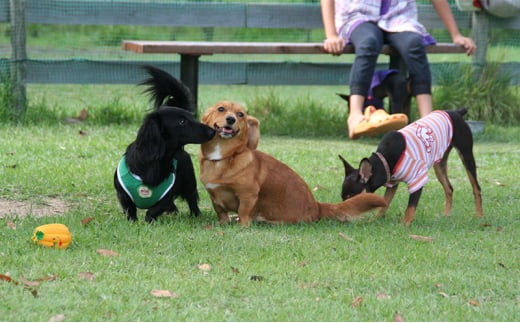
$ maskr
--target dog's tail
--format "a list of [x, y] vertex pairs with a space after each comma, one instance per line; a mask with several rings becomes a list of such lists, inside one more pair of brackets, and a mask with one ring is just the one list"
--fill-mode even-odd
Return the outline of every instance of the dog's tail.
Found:
[[320, 218], [335, 219], [342, 221], [349, 221], [359, 217], [364, 213], [380, 207], [386, 207], [387, 204], [384, 198], [374, 193], [361, 193], [342, 202], [333, 204], [329, 203], [318, 203], [320, 210]]
[[149, 65], [144, 65], [143, 67], [150, 76], [150, 77], [138, 84], [148, 86], [144, 91], [150, 95], [151, 99], [154, 103], [154, 109], [157, 109], [164, 105], [168, 106], [181, 108], [193, 112], [194, 110], [194, 101], [190, 90], [180, 81], [165, 71], [156, 67]]

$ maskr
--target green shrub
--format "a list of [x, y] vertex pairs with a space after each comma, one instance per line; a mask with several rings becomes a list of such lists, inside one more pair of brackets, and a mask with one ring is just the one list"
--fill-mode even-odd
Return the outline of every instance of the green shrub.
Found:
[[438, 85], [435, 89], [433, 98], [434, 102], [434, 106], [444, 109], [451, 109], [465, 107], [469, 108], [468, 118], [476, 120], [485, 120], [492, 123], [502, 125], [508, 125], [517, 124], [520, 120], [520, 111], [518, 108], [520, 104], [520, 96], [518, 92], [518, 87], [510, 86], [512, 77], [503, 69], [500, 63], [489, 63], [479, 71], [468, 65], [458, 65], [457, 70], [449, 69], [441, 70], [438, 77]]
[[12, 84], [9, 79], [8, 75], [0, 74], [0, 121], [3, 122], [9, 121], [17, 119], [17, 112], [14, 108], [14, 100], [12, 88]]
[[292, 99], [283, 99], [272, 91], [267, 91], [260, 95], [255, 95], [246, 105], [253, 108], [249, 109], [248, 113], [256, 117], [260, 120], [262, 133], [273, 135], [288, 135], [322, 137], [337, 137], [346, 133], [346, 116], [345, 111], [341, 110], [338, 106], [323, 106], [323, 103], [311, 98], [309, 95], [299, 97]]
[[11, 106], [12, 100], [5, 92], [3, 83], [0, 92], [0, 118], [1, 122], [15, 122], [24, 125], [52, 125], [60, 123], [70, 124], [71, 123], [81, 122], [93, 125], [132, 124], [139, 124], [147, 112], [134, 107], [129, 107], [121, 103], [120, 97], [116, 97], [109, 102], [98, 106], [88, 106], [84, 107], [88, 115], [85, 120], [78, 120], [79, 110], [72, 110], [64, 106], [48, 103], [45, 98], [40, 101], [32, 102], [22, 116], [16, 117], [10, 108], [4, 108]]
[[88, 107], [88, 121], [95, 124], [103, 124], [107, 125], [112, 124], [118, 124], [139, 123], [143, 120], [144, 114], [152, 110], [147, 111], [145, 110], [143, 111], [138, 109], [130, 108], [122, 103], [120, 97], [116, 97], [107, 104], [103, 106], [99, 107]]

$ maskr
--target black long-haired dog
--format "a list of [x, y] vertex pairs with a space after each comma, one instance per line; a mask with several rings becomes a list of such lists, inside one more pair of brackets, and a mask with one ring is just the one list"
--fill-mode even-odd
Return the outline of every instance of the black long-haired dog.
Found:
[[184, 149], [185, 144], [201, 144], [211, 139], [215, 133], [213, 129], [197, 121], [193, 115], [193, 100], [190, 92], [187, 87], [178, 80], [166, 72], [153, 66], [143, 66], [150, 77], [140, 84], [147, 86], [146, 90], [154, 104], [154, 111], [146, 115], [137, 135], [136, 140], [129, 145], [114, 174], [114, 184], [119, 201], [128, 219], [132, 221], [137, 221], [137, 209], [147, 209], [145, 220], [150, 223], [154, 221], [164, 212], [174, 212], [178, 210], [173, 201], [179, 196], [186, 200], [192, 215], [200, 215], [196, 179], [192, 162], [190, 156]]

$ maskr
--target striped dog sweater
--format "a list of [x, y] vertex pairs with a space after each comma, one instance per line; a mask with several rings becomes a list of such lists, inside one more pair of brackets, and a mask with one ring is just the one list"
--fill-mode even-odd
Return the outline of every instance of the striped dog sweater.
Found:
[[423, 187], [428, 181], [428, 171], [432, 166], [440, 161], [451, 143], [453, 132], [453, 127], [451, 119], [445, 111], [437, 110], [403, 128], [399, 132], [404, 136], [406, 143], [406, 148], [393, 170], [391, 178], [391, 182], [403, 181], [407, 184], [410, 195]]

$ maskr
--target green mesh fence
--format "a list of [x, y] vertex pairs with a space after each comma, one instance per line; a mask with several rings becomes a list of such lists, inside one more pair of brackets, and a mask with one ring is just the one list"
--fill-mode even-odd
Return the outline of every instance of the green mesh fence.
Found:
[[[159, 40], [259, 41], [322, 42], [324, 35], [321, 25], [314, 28], [246, 28], [236, 27], [243, 22], [236, 18], [241, 5], [260, 2], [252, 1], [224, 1], [114, 0], [110, 1], [98, 0], [25, 0], [26, 25], [24, 50], [26, 54], [29, 78], [45, 79], [45, 65], [59, 71], [64, 62], [78, 62], [78, 71], [70, 71], [71, 65], [63, 66], [62, 78], [54, 80], [52, 75], [48, 77], [49, 82], [68, 82], [67, 73], [81, 73], [91, 68], [98, 61], [98, 71], [104, 71], [112, 82], [133, 82], [125, 70], [124, 62], [143, 61], [153, 61], [166, 64], [178, 61], [178, 55], [145, 55], [122, 51], [121, 46], [122, 39]], [[493, 61], [516, 62], [520, 61], [519, 49], [520, 43], [520, 23], [512, 17], [511, 23], [499, 29], [492, 28], [489, 39], [487, 59]], [[14, 49], [11, 43], [11, 33], [16, 31], [10, 22], [9, 0], [0, 0], [0, 70], [8, 70], [9, 64], [14, 61], [13, 54]], [[202, 58], [206, 61], [235, 61], [246, 60], [288, 62], [305, 62], [328, 63], [331, 59], [330, 55], [306, 56], [283, 55], [243, 56], [216, 55]], [[186, 3], [208, 12], [207, 25], [189, 27], [190, 22], [179, 17], [172, 21], [165, 12], [164, 8], [186, 9]], [[431, 59], [432, 63], [449, 61], [454, 62], [472, 62], [463, 55], [433, 55]], [[319, 1], [303, 1], [264, 0], [260, 3], [273, 4], [299, 4], [311, 6], [319, 6]], [[449, 35], [444, 28], [428, 29], [439, 42], [451, 42]], [[459, 11], [451, 0], [454, 15], [470, 17], [471, 13]], [[419, 1], [422, 10], [434, 10], [429, 1]], [[465, 35], [471, 35], [470, 24], [460, 26]], [[352, 62], [352, 57], [345, 56], [344, 62]], [[97, 81], [104, 79], [103, 75], [97, 74]], [[114, 73], [120, 73], [118, 78], [113, 77]]]

